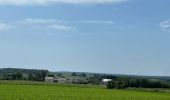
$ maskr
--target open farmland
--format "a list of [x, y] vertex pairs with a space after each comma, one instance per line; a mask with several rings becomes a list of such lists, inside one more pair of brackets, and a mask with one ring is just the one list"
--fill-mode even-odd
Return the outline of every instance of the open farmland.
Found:
[[10, 82], [1, 82], [0, 87], [0, 100], [170, 100], [170, 95], [169, 93], [157, 92], [136, 91], [132, 90], [112, 90], [106, 89], [102, 87], [95, 87], [91, 86], [87, 87], [80, 86], [62, 85], [46, 84], [40, 83], [42, 84], [34, 83], [32, 84], [28, 82], [25, 85], [23, 81], [20, 85], [19, 82], [15, 84], [11, 84]]

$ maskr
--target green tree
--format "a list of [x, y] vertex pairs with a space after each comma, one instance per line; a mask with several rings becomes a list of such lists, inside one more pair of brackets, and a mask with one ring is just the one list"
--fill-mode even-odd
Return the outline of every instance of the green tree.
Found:
[[54, 77], [54, 74], [49, 74], [46, 76], [50, 77]]
[[56, 75], [61, 77], [62, 75], [62, 73], [56, 73], [58, 74]]
[[109, 81], [107, 84], [107, 88], [110, 89], [112, 89], [116, 87], [113, 85], [115, 85], [113, 81]]
[[31, 73], [29, 73], [28, 76], [28, 80], [34, 80], [35, 79], [33, 74]]
[[81, 73], [80, 76], [85, 77], [86, 77], [86, 73]]
[[76, 76], [78, 75], [74, 72], [70, 75], [75, 76]]
[[23, 78], [23, 74], [20, 72], [16, 72], [12, 74], [12, 78], [10, 79], [15, 80], [22, 80]]
[[44, 79], [43, 80], [44, 82], [46, 75], [47, 77], [48, 71], [46, 70], [42, 70], [40, 74], [40, 78]]

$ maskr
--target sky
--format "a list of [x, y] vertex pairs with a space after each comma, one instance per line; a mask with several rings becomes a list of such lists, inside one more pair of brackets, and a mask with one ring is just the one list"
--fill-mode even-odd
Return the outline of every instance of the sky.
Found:
[[88, 72], [135, 75], [167, 76], [170, 76], [170, 33], [170, 0], [0, 0], [0, 68], [8, 67], [11, 68], [20, 68], [47, 69], [51, 71], [65, 71]]

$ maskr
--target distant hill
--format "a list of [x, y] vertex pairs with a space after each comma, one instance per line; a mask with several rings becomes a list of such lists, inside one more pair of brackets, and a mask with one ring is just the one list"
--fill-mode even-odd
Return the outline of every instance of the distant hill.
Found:
[[[139, 78], [145, 79], [154, 80], [163, 81], [170, 82], [170, 76], [150, 76], [136, 75], [131, 75], [119, 74], [115, 74], [101, 73], [97, 73], [83, 72], [76, 72], [78, 76], [79, 75], [83, 73], [84, 73], [88, 76], [86, 77], [91, 77], [95, 75], [109, 75], [117, 77], [125, 77], [135, 79], [141, 79]], [[64, 76], [70, 76], [73, 72], [64, 71], [61, 71], [57, 72], [51, 72], [54, 74], [60, 73]]]
[[[30, 74], [34, 75], [32, 76], [39, 74], [41, 74], [41, 72], [46, 71], [51, 74], [54, 74], [55, 76], [62, 75], [64, 77], [68, 77], [72, 76], [72, 74], [73, 72], [62, 71], [60, 72], [51, 72], [47, 70], [35, 69], [28, 69], [12, 68], [0, 68], [0, 76], [8, 74], [13, 73], [19, 72], [22, 73], [27, 76]], [[143, 79], [156, 80], [170, 82], [170, 77], [166, 76], [145, 76], [135, 75], [131, 75], [115, 74], [100, 73], [96, 73], [82, 72], [74, 72], [78, 75], [76, 76], [81, 76], [82, 73], [85, 73], [87, 78], [92, 77], [95, 75], [102, 76], [106, 75], [107, 77], [107, 75], [111, 76], [120, 77], [125, 77], [135, 79], [141, 78]]]

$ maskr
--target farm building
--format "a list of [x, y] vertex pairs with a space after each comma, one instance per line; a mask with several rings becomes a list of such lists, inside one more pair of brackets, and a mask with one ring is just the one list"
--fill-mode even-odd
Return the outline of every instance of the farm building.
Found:
[[112, 79], [102, 79], [102, 84], [105, 84], [103, 85], [107, 84], [107, 83], [112, 81]]
[[54, 77], [45, 77], [45, 81], [48, 82], [54, 82]]
[[68, 83], [68, 79], [64, 78], [59, 78], [55, 80], [55, 82], [62, 83]]
[[87, 80], [86, 80], [82, 78], [74, 78], [70, 79], [71, 83], [80, 84], [87, 83]]
[[77, 77], [65, 78], [59, 78], [49, 77], [45, 77], [45, 81], [47, 82], [51, 82], [62, 83], [70, 83], [79, 84], [83, 84], [87, 83], [87, 80], [82, 78]]

